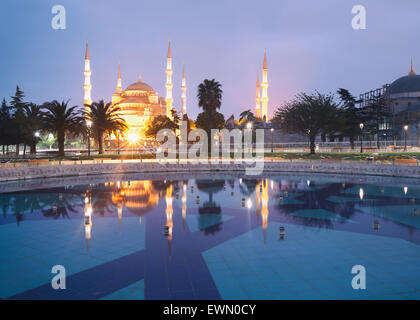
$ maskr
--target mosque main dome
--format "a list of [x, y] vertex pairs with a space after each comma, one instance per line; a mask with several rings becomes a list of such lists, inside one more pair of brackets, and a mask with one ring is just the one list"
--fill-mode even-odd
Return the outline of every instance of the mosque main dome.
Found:
[[120, 114], [127, 124], [130, 132], [137, 131], [139, 132], [144, 130], [147, 125], [147, 122], [158, 115], [166, 115], [166, 104], [164, 99], [158, 96], [157, 92], [148, 84], [142, 81], [140, 76], [138, 81], [129, 85], [124, 91], [116, 89], [118, 91], [112, 95], [112, 103], [118, 105], [120, 109]]

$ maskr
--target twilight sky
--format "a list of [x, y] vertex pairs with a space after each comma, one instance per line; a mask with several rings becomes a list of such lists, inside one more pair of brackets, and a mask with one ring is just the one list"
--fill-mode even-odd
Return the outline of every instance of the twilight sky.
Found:
[[[154, 88], [161, 96], [165, 96], [165, 73], [168, 38], [172, 42], [174, 97], [174, 104], [179, 111], [181, 90], [182, 63], [186, 64], [187, 82], [188, 114], [194, 119], [199, 112], [196, 96], [198, 84], [207, 78], [214, 78], [222, 84], [224, 92], [221, 111], [227, 119], [232, 113], [237, 117], [242, 110], [254, 108], [256, 75], [261, 73], [264, 47], [267, 51], [269, 87], [269, 117], [283, 101], [291, 98], [300, 91], [335, 92], [338, 87], [346, 87], [355, 95], [378, 87], [408, 73], [410, 58], [414, 59], [415, 71], [420, 72], [420, 0], [391, 1], [338, 0], [214, 0], [210, 1], [196, 0], [121, 0], [117, 1], [87, 0], [0, 0], [0, 36], [2, 45], [0, 52], [0, 99], [13, 95], [17, 84], [24, 90], [28, 101], [39, 103], [53, 99], [64, 100], [71, 99], [71, 105], [83, 105], [83, 76], [85, 39], [89, 40], [92, 74], [92, 98], [110, 100], [116, 86], [117, 67], [120, 60], [124, 88], [136, 81], [140, 71], [143, 80]], [[365, 5], [367, 12], [367, 30], [353, 30], [351, 26], [352, 7], [357, 4]], [[54, 30], [51, 26], [51, 8], [58, 3], [66, 8], [67, 30]]]

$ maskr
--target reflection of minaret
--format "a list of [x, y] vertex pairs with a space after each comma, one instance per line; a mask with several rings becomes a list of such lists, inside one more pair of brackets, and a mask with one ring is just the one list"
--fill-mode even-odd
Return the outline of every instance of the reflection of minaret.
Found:
[[173, 222], [172, 218], [173, 214], [173, 208], [172, 203], [173, 199], [172, 194], [172, 185], [171, 185], [167, 188], [166, 193], [166, 198], [165, 196], [166, 204], [166, 211], [165, 209], [166, 217], [166, 227], [168, 227], [168, 243], [169, 255], [171, 258], [171, 246], [172, 238]]
[[268, 121], [267, 113], [268, 107], [268, 102], [269, 100], [267, 91], [268, 89], [268, 84], [267, 71], [268, 73], [267, 62], [266, 52], [264, 49], [263, 75], [261, 85], [262, 90], [261, 101], [261, 119]]
[[260, 184], [257, 184], [256, 187], [255, 191], [256, 197], [256, 215], [257, 221], [259, 221], [260, 213], [260, 203], [261, 199], [260, 194]]
[[264, 232], [264, 247], [266, 244], [266, 238], [268, 219], [269, 212], [268, 207], [269, 196], [268, 193], [268, 182], [266, 178], [262, 183], [262, 189], [261, 200], [262, 206], [261, 213], [262, 221], [262, 225]]
[[261, 103], [260, 88], [259, 77], [257, 73], [256, 91], [256, 102], [255, 111], [255, 115], [257, 118], [261, 118]]
[[86, 243], [88, 253], [89, 252], [89, 248], [91, 236], [92, 220], [92, 209], [90, 201], [88, 197], [86, 197], [85, 200], [85, 205], [84, 210], [85, 218], [84, 222], [85, 232]]
[[172, 81], [172, 72], [173, 74], [172, 66], [171, 49], [170, 40], [169, 42], [167, 60], [166, 77], [167, 75], [166, 82], [166, 100], [165, 98], [166, 106], [166, 115], [167, 117], [171, 117], [172, 104], [173, 104], [172, 91], [173, 86]]
[[86, 41], [85, 61], [84, 76], [85, 80], [84, 81], [84, 100], [83, 102], [85, 106], [85, 111], [86, 113], [87, 109], [86, 105], [91, 105], [92, 102], [91, 97], [91, 88], [92, 88], [90, 80], [91, 77], [90, 60], [88, 45], [88, 42]]
[[182, 198], [181, 197], [182, 203], [182, 212], [183, 226], [185, 232], [186, 217], [187, 205], [187, 183], [183, 183]]
[[181, 88], [181, 101], [182, 105], [181, 109], [182, 115], [188, 114], [187, 113], [187, 105], [186, 86], [186, 82], [185, 69], [185, 65], [183, 65], [182, 83]]
[[122, 217], [122, 213], [123, 205], [122, 203], [118, 203], [117, 205], [118, 221], [118, 226], [120, 233], [121, 231], [121, 227]]

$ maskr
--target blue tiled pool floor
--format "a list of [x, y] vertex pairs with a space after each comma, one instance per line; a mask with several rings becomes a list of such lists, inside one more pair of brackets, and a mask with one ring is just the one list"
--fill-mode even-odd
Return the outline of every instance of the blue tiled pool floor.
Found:
[[[114, 181], [83, 186], [69, 186], [0, 194], [0, 259], [0, 298], [13, 299], [102, 299], [106, 300], [173, 299], [420, 299], [420, 279], [418, 275], [420, 264], [420, 216], [420, 190], [416, 185], [392, 180], [383, 185], [342, 181], [335, 178], [284, 178], [280, 175], [241, 180], [226, 173], [217, 176], [168, 180]], [[66, 290], [53, 290], [51, 267], [62, 264], [66, 269]], [[352, 268], [356, 264], [366, 268], [366, 290], [352, 289]], [[280, 226], [285, 228], [284, 240], [279, 237]], [[85, 218], [91, 208], [90, 220]]]

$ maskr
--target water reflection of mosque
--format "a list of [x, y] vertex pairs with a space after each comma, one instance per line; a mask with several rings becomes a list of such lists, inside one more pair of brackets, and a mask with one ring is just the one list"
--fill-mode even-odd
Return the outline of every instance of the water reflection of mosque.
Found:
[[[174, 224], [173, 217], [174, 212], [173, 207], [174, 194], [178, 201], [179, 193], [181, 189], [181, 211], [184, 230], [185, 230], [187, 211], [188, 181], [156, 181], [145, 180], [141, 181], [121, 181], [105, 183], [105, 189], [111, 191], [111, 200], [113, 205], [116, 206], [118, 220], [120, 229], [124, 208], [139, 216], [139, 223], [142, 224], [142, 217], [146, 214], [158, 204], [160, 199], [165, 199], [165, 211], [166, 221], [164, 229], [164, 233], [168, 240], [169, 251], [171, 251]], [[269, 196], [267, 179], [258, 180], [256, 179], [249, 179], [244, 182], [246, 186], [241, 189], [242, 180], [239, 183], [240, 192], [244, 195], [250, 196], [255, 192], [256, 209], [257, 219], [261, 218], [265, 245], [269, 211], [268, 206]], [[213, 200], [213, 195], [222, 190], [226, 191], [226, 180], [197, 180], [196, 183], [198, 190], [209, 194], [209, 200], [204, 202], [198, 209], [198, 219], [203, 214], [214, 214], [220, 217], [221, 212], [221, 207]], [[88, 249], [92, 234], [93, 222], [92, 213], [95, 209], [91, 188], [88, 187], [84, 195], [85, 233]], [[198, 195], [196, 204], [201, 204]], [[194, 193], [194, 186], [191, 186], [191, 193]], [[234, 184], [230, 183], [231, 187], [234, 191]], [[220, 218], [220, 223], [216, 223], [216, 227], [222, 223]], [[217, 227], [214, 232], [221, 231]], [[232, 190], [231, 197], [235, 197]]]

